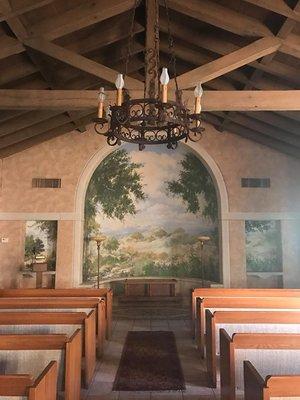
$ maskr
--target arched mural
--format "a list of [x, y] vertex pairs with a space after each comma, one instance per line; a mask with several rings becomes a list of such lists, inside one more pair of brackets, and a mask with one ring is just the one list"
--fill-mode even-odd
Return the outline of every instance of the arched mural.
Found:
[[164, 276], [202, 278], [201, 258], [198, 237], [203, 234], [211, 238], [203, 252], [203, 278], [218, 282], [220, 277], [219, 266], [218, 207], [217, 196], [213, 181], [205, 166], [196, 155], [181, 143], [176, 151], [171, 151], [163, 147], [148, 147], [141, 153], [135, 146], [124, 144], [105, 158], [94, 171], [87, 189], [85, 204], [84, 248], [83, 269], [83, 282], [94, 281], [97, 271], [97, 247], [92, 238], [100, 233], [106, 237], [101, 247], [100, 266], [100, 276], [102, 280], [136, 276]]

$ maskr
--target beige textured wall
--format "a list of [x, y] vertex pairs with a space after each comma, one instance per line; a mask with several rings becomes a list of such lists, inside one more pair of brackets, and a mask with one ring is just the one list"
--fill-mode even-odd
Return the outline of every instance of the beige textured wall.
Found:
[[[263, 146], [229, 133], [219, 133], [211, 127], [207, 126], [205, 137], [196, 145], [206, 150], [216, 163], [221, 171], [227, 188], [229, 203], [229, 217], [230, 222], [229, 231], [230, 236], [231, 286], [244, 286], [246, 281], [245, 270], [244, 237], [244, 223], [242, 217], [233, 217], [234, 213], [288, 213], [300, 213], [300, 161]], [[87, 133], [72, 132], [44, 143], [5, 159], [1, 162], [0, 215], [2, 220], [16, 218], [13, 213], [24, 213], [20, 219], [26, 219], [26, 213], [75, 213], [75, 200], [76, 188], [82, 173], [89, 160], [101, 147], [106, 146], [105, 140], [94, 133], [92, 125]], [[0, 236], [11, 238], [8, 244], [0, 244], [0, 286], [5, 287], [14, 284], [16, 271], [23, 259], [24, 222], [10, 221], [1, 221], [0, 226]], [[72, 282], [74, 256], [74, 221], [68, 216], [69, 221], [59, 221], [58, 230], [57, 283], [59, 287], [70, 286]], [[241, 177], [271, 177], [271, 189], [245, 189], [240, 186]], [[62, 178], [62, 189], [35, 189], [31, 187], [32, 177]], [[289, 225], [285, 230], [285, 242], [289, 240]], [[295, 241], [295, 235], [291, 230], [291, 234]], [[293, 266], [299, 261], [294, 259]], [[61, 220], [67, 218], [62, 214]], [[299, 251], [295, 257], [299, 257]]]
[[24, 257], [25, 227], [25, 221], [0, 221], [0, 238], [5, 237], [9, 239], [9, 242], [4, 244], [0, 243], [0, 287], [10, 287], [14, 288], [18, 286], [18, 281], [20, 276], [18, 272], [23, 264]]

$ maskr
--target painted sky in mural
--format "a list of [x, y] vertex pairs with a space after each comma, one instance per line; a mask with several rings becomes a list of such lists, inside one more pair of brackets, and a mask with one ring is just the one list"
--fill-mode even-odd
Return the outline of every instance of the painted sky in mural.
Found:
[[281, 231], [280, 221], [275, 221], [270, 220], [266, 221], [245, 221], [246, 239], [246, 256], [247, 272], [278, 272], [282, 271], [282, 254]]
[[[118, 237], [138, 231], [142, 233], [156, 230], [158, 228], [162, 228], [168, 231], [172, 231], [180, 227], [184, 227], [187, 233], [193, 234], [206, 233], [210, 231], [214, 226], [208, 219], [201, 216], [188, 213], [181, 199], [168, 196], [166, 192], [166, 182], [178, 179], [178, 164], [183, 158], [186, 152], [185, 148], [181, 146], [175, 151], [165, 150], [165, 147], [155, 147], [143, 151], [139, 151], [136, 146], [128, 145], [123, 146], [129, 152], [133, 162], [143, 164], [141, 172], [144, 189], [147, 199], [137, 204], [137, 214], [126, 216], [123, 221], [114, 220], [107, 218], [101, 213], [97, 214], [97, 219], [105, 235], [114, 235]], [[202, 197], [201, 204], [206, 201]]]
[[[137, 166], [139, 181], [143, 195], [142, 199], [134, 199], [135, 212], [131, 214], [125, 213], [124, 218], [113, 218], [102, 210], [110, 210], [109, 188], [116, 177], [109, 175], [105, 202], [96, 204], [94, 215], [89, 219], [89, 232], [86, 228], [85, 238], [84, 261], [84, 281], [90, 280], [95, 275], [96, 265], [96, 246], [90, 239], [94, 233], [100, 232], [106, 236], [107, 240], [101, 248], [101, 279], [108, 279], [129, 276], [190, 276], [199, 277], [200, 272], [199, 263], [199, 242], [196, 238], [201, 234], [211, 235], [212, 239], [206, 251], [207, 278], [214, 277], [217, 281], [219, 264], [218, 259], [217, 204], [213, 204], [214, 220], [204, 215], [203, 211], [207, 205], [206, 193], [198, 193], [197, 197], [190, 200], [190, 211], [187, 202], [183, 200], [184, 186], [179, 182], [180, 172], [184, 170], [182, 162], [186, 161], [186, 179], [191, 179], [194, 183], [202, 177], [203, 182], [208, 182], [213, 199], [212, 203], [216, 203], [216, 195], [210, 176], [197, 157], [182, 144], [175, 151], [169, 150], [162, 146], [149, 146], [142, 152], [132, 145], [123, 145], [120, 149], [128, 154], [130, 162]], [[173, 189], [182, 192], [176, 195], [168, 189], [170, 182], [173, 182]], [[91, 181], [98, 185], [97, 176], [100, 172], [96, 170]], [[87, 203], [96, 189], [87, 192]], [[120, 192], [122, 197], [122, 188], [117, 188]], [[116, 167], [111, 164], [110, 169]], [[102, 168], [102, 175], [106, 169]]]

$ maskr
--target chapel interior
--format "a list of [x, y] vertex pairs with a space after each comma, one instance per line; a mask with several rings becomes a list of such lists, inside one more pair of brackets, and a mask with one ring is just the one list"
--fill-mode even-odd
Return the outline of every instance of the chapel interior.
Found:
[[300, 0], [0, 0], [0, 400], [300, 400]]

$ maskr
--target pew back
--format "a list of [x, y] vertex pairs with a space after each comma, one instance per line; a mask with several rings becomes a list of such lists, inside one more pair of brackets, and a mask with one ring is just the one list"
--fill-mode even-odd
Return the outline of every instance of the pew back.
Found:
[[259, 373], [250, 361], [244, 361], [244, 387], [245, 393], [244, 400], [270, 400], [273, 398], [279, 399], [279, 398], [283, 400], [288, 398], [288, 400], [295, 397], [299, 398], [300, 394], [300, 375], [286, 375], [268, 376], [264, 379]]
[[5, 399], [12, 398], [10, 399], [17, 400], [16, 397], [31, 400], [56, 400], [57, 396], [57, 363], [52, 360], [36, 380], [34, 380], [29, 374], [19, 375], [0, 375], [0, 398], [5, 395]]
[[87, 388], [90, 384], [93, 377], [96, 365], [96, 317], [94, 309], [87, 316], [85, 313], [69, 312], [63, 312], [59, 313], [53, 312], [46, 312], [42, 313], [38, 312], [16, 312], [12, 313], [4, 312], [0, 313], [0, 334], [57, 334], [59, 333], [71, 336], [75, 330], [81, 328], [83, 333], [83, 354], [85, 355], [84, 372], [84, 383]]
[[64, 383], [65, 400], [80, 400], [81, 374], [81, 360], [82, 350], [81, 352], [82, 343], [81, 330], [79, 329], [69, 338], [65, 335], [58, 334], [52, 335], [0, 335], [0, 359], [1, 373], [9, 374], [14, 373], [28, 373], [34, 376], [39, 375], [46, 366], [50, 359], [57, 361], [58, 370], [58, 384], [59, 390], [63, 389], [63, 381]]
[[224, 328], [230, 337], [235, 333], [300, 333], [300, 311], [270, 311], [266, 312], [260, 311], [215, 311], [213, 314], [210, 310], [206, 309], [206, 362], [209, 380], [211, 386], [216, 388], [217, 382], [217, 354], [219, 354], [219, 330]]
[[202, 299], [212, 297], [219, 298], [242, 297], [250, 298], [267, 297], [300, 297], [300, 289], [277, 289], [273, 288], [267, 289], [251, 288], [253, 289], [243, 288], [195, 288], [192, 292], [192, 335], [195, 336], [195, 321], [197, 318], [197, 305], [196, 307], [197, 297]]
[[300, 298], [284, 297], [264, 298], [260, 297], [258, 298], [207, 298], [198, 300], [198, 304], [199, 308], [197, 312], [198, 317], [197, 322], [197, 341], [202, 357], [204, 356], [205, 336], [205, 310], [208, 309], [212, 312], [216, 311], [237, 310], [243, 310], [243, 311], [256, 309], [261, 311], [266, 310], [270, 311], [272, 310], [277, 311], [282, 310], [291, 311], [300, 310]]
[[220, 329], [220, 350], [221, 398], [223, 400], [234, 400], [236, 397], [236, 391], [244, 390], [243, 377], [243, 361], [248, 360], [257, 366], [259, 373], [264, 377], [270, 374], [274, 375], [293, 374], [300, 374], [300, 334], [263, 334], [259, 333], [245, 334], [234, 334], [232, 338], [227, 334], [226, 330]]
[[19, 297], [24, 298], [29, 297], [44, 297], [49, 298], [62, 297], [94, 297], [105, 298], [105, 309], [106, 331], [106, 335], [108, 339], [111, 337], [112, 329], [112, 316], [113, 296], [113, 292], [111, 289], [107, 288], [92, 289], [88, 288], [70, 288], [68, 289], [4, 289], [0, 290], [0, 297], [9, 298], [14, 298]]
[[33, 385], [34, 381], [31, 375], [25, 374], [18, 374], [20, 375], [13, 374], [8, 375], [0, 375], [0, 399], [2, 399], [4, 395], [6, 400], [11, 397], [15, 400], [17, 396], [19, 400], [21, 398], [27, 397], [29, 391], [29, 387]]
[[14, 312], [18, 312], [21, 310], [25, 310], [32, 312], [37, 312], [53, 310], [58, 310], [61, 312], [73, 311], [78, 312], [86, 311], [84, 312], [89, 313], [96, 309], [96, 316], [97, 320], [96, 324], [97, 328], [97, 351], [98, 357], [102, 357], [105, 338], [106, 328], [106, 322], [105, 318], [106, 308], [105, 301], [101, 298], [73, 298], [67, 297], [59, 298], [55, 297], [51, 298], [39, 298], [0, 298], [0, 310]]

